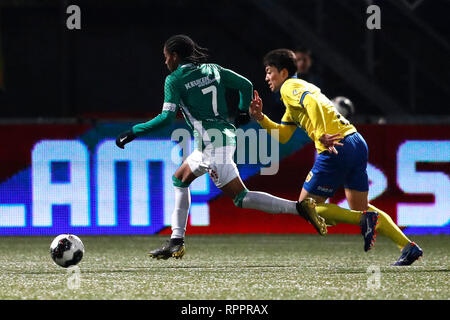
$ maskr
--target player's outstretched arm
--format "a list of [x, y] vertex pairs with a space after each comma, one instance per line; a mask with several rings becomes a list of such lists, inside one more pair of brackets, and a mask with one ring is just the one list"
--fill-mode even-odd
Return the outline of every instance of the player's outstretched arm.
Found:
[[[289, 124], [279, 124], [274, 122], [269, 118], [262, 113], [263, 105], [262, 99], [259, 96], [258, 92], [254, 89], [254, 96], [250, 104], [249, 111], [250, 115], [265, 129], [269, 132], [269, 134], [277, 138], [280, 143], [284, 144], [288, 142], [292, 136], [296, 129], [296, 125], [289, 122]], [[283, 118], [286, 118], [286, 114]]]
[[118, 135], [116, 139], [116, 145], [120, 148], [124, 149], [124, 145], [134, 140], [136, 137], [144, 135], [152, 131], [171, 124], [175, 118], [176, 112], [164, 110], [161, 114], [151, 120], [147, 122], [135, 125], [131, 129], [124, 132]]

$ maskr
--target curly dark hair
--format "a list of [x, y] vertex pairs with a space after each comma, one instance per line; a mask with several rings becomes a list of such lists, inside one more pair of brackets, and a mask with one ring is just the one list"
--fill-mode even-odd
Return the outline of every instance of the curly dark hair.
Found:
[[164, 46], [166, 50], [170, 53], [176, 52], [182, 61], [190, 62], [196, 64], [198, 64], [206, 61], [208, 57], [207, 49], [199, 46], [187, 35], [179, 34], [171, 37], [166, 41]]

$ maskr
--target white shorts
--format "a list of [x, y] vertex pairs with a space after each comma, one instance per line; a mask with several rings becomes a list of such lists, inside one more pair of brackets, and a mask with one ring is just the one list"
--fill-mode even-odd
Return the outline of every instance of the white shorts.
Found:
[[234, 146], [227, 146], [211, 149], [205, 149], [203, 152], [196, 150], [187, 157], [186, 161], [194, 175], [200, 176], [208, 172], [215, 185], [219, 188], [221, 188], [230, 182], [230, 181], [239, 176], [239, 172], [233, 158], [236, 147]]

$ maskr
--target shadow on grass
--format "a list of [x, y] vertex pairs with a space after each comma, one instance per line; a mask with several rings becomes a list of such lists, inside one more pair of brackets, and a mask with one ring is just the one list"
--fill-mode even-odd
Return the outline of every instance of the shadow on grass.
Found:
[[[127, 267], [119, 269], [86, 269], [80, 268], [82, 274], [91, 274], [114, 273], [130, 273], [141, 272], [144, 270], [152, 271], [155, 270], [178, 270], [176, 269], [185, 270], [196, 269], [200, 270], [202, 269], [214, 271], [220, 269], [247, 269], [270, 268], [278, 268], [282, 269], [291, 268], [299, 268], [295, 265], [241, 265], [237, 266], [235, 265], [213, 266], [201, 265], [197, 265], [161, 266], [150, 265], [148, 266], [137, 267], [135, 266], [131, 267], [127, 268]], [[36, 271], [31, 271], [3, 270], [3, 273], [13, 274], [34, 275], [51, 274], [55, 274], [67, 271], [69, 269], [63, 268], [54, 270]]]
[[[447, 269], [420, 269], [418, 268], [423, 268], [425, 267], [417, 266], [413, 267], [403, 266], [391, 266], [387, 267], [381, 267], [380, 273], [438, 273], [442, 272], [445, 273], [450, 272], [450, 269], [446, 268]], [[347, 269], [344, 269], [340, 270], [335, 270], [334, 273], [343, 274], [365, 274], [369, 272], [365, 269], [351, 270]], [[331, 270], [328, 271], [332, 272]]]
[[[141, 272], [146, 270], [150, 271], [159, 270], [204, 270], [213, 271], [227, 269], [296, 269], [301, 267], [297, 265], [267, 265], [224, 265], [220, 266], [202, 265], [153, 265], [143, 266], [123, 267], [119, 269], [86, 269], [80, 268], [82, 274], [94, 274], [117, 273], [132, 273]], [[429, 268], [421, 266], [405, 266], [401, 267], [391, 266], [380, 266], [381, 273], [446, 273], [450, 272], [450, 268], [443, 268], [437, 267], [433, 268]], [[334, 274], [367, 274], [368, 272], [366, 268], [360, 268], [356, 269], [348, 268], [339, 268], [335, 269], [331, 268], [319, 268], [314, 268], [320, 272]], [[60, 269], [40, 271], [29, 271], [3, 270], [3, 273], [12, 274], [35, 275], [64, 273], [69, 269], [61, 268]]]

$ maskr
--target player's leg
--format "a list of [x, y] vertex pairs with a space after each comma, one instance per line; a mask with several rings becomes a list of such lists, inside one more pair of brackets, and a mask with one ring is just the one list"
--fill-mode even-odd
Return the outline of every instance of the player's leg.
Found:
[[316, 211], [319, 216], [325, 219], [327, 225], [332, 226], [338, 223], [343, 223], [358, 224], [361, 213], [343, 209], [334, 204], [328, 204], [324, 202], [329, 198], [332, 197], [337, 189], [343, 185], [345, 174], [345, 169], [343, 163], [345, 159], [341, 159], [342, 155], [340, 150], [338, 155], [334, 155], [327, 152], [322, 153], [317, 156], [313, 167], [306, 177], [303, 187], [299, 196], [299, 201], [309, 198], [313, 198], [316, 202]]
[[379, 214], [379, 222], [376, 228], [377, 232], [391, 239], [401, 249], [411, 242], [401, 230], [394, 222], [388, 214], [381, 210], [369, 204], [368, 206], [368, 210], [375, 211]]
[[[366, 171], [366, 166], [364, 165], [363, 171], [361, 175], [363, 177], [356, 179], [359, 184], [355, 184], [356, 188], [358, 187], [362, 189], [363, 191], [348, 188], [347, 186], [345, 189], [345, 193], [347, 201], [349, 205], [352, 210], [357, 210], [361, 212], [359, 225], [360, 223], [361, 234], [364, 240], [364, 251], [370, 250], [373, 246], [376, 239], [376, 227], [379, 222], [379, 215], [376, 211], [368, 210], [368, 177]], [[356, 174], [352, 174], [352, 179], [354, 180]], [[361, 180], [363, 182], [361, 185]]]
[[410, 242], [387, 214], [371, 205], [368, 205], [367, 197], [368, 191], [361, 191], [345, 188], [345, 192], [347, 200], [351, 209], [342, 208], [334, 204], [329, 204], [321, 203], [316, 205], [316, 210], [318, 214], [324, 218], [329, 225], [335, 225], [339, 223], [351, 224], [356, 225], [360, 225], [362, 234], [364, 239], [364, 250], [367, 251], [371, 249], [373, 245], [376, 236], [375, 231], [388, 237], [401, 247], [403, 247]]
[[345, 192], [346, 199], [351, 209], [360, 211], [364, 211], [368, 209], [368, 191], [360, 191], [352, 189], [346, 188], [344, 188]]
[[401, 230], [394, 222], [388, 214], [381, 210], [369, 204], [368, 206], [368, 210], [378, 212], [378, 223], [376, 227], [376, 231], [381, 234], [389, 238], [402, 250], [407, 244], [412, 243]]
[[[374, 230], [391, 239], [402, 250], [402, 254], [396, 265], [409, 265], [419, 258], [423, 253], [420, 247], [410, 241], [401, 230], [393, 221], [389, 215], [368, 202], [368, 189], [367, 162], [368, 148], [364, 138], [357, 132], [349, 138], [349, 144], [352, 154], [355, 154], [350, 158], [354, 161], [350, 174], [347, 176], [345, 184], [345, 192], [347, 200], [351, 209], [365, 211], [361, 216], [361, 229], [365, 242], [365, 249], [369, 248], [375, 238]], [[373, 239], [370, 244], [368, 242], [373, 233]], [[375, 220], [378, 221], [373, 229]]]
[[190, 194], [189, 185], [198, 177], [191, 170], [187, 161], [185, 161], [176, 171], [172, 178], [173, 182], [173, 186], [175, 195], [175, 203], [174, 210], [171, 216], [171, 228], [172, 230], [171, 239], [184, 239], [188, 217], [188, 214], [191, 202], [191, 198]]
[[170, 239], [161, 247], [149, 252], [149, 256], [158, 259], [167, 259], [171, 257], [182, 258], [185, 252], [185, 248], [184, 241], [189, 210], [191, 202], [191, 198], [189, 186], [198, 176], [200, 176], [206, 172], [206, 168], [202, 163], [202, 154], [198, 151], [194, 151], [183, 163], [176, 171], [172, 178], [175, 197], [174, 209], [171, 216], [171, 225], [172, 233]]
[[341, 141], [342, 145], [336, 147], [338, 154], [334, 154], [327, 152], [323, 152], [317, 156], [315, 163], [304, 184], [303, 196], [305, 196], [306, 192], [327, 198], [332, 197], [337, 189], [343, 185], [349, 190], [348, 186], [354, 187], [354, 193], [350, 194], [346, 194], [352, 210], [345, 209], [333, 204], [320, 203], [316, 207], [317, 213], [324, 218], [329, 225], [335, 225], [339, 223], [353, 224], [361, 226], [361, 232], [364, 238], [364, 250], [367, 251], [372, 247], [375, 237], [375, 228], [377, 221], [378, 214], [375, 212], [366, 212], [367, 208], [368, 180], [366, 169], [368, 154], [368, 149], [366, 144], [357, 132], [346, 137]]
[[[367, 192], [362, 192], [350, 189], [345, 189], [346, 195], [350, 208], [358, 210], [363, 210], [367, 213], [374, 212], [378, 213], [378, 222], [376, 225], [375, 230], [379, 233], [389, 238], [402, 250], [402, 254], [394, 265], [402, 266], [403, 265], [409, 265], [422, 256], [424, 251], [416, 244], [408, 239], [408, 238], [394, 222], [388, 214], [372, 205], [368, 203], [368, 197]], [[362, 223], [360, 228], [364, 228], [364, 223]], [[366, 220], [371, 218], [366, 216]]]
[[230, 197], [238, 207], [255, 209], [271, 213], [290, 213], [297, 214], [296, 207], [296, 202], [282, 199], [263, 192], [249, 191], [245, 186], [240, 177], [239, 172], [233, 158], [235, 147], [230, 146], [214, 149], [214, 155], [213, 155], [209, 172], [212, 180], [219, 189], [223, 192], [225, 196]]
[[303, 187], [301, 193], [299, 197], [299, 201], [308, 198], [313, 198], [316, 202], [316, 211], [318, 215], [325, 219], [326, 225], [333, 226], [339, 223], [354, 224], [356, 225], [359, 224], [361, 213], [360, 211], [350, 210], [342, 208], [334, 204], [324, 202], [329, 198], [322, 196], [317, 195], [309, 192]]
[[298, 214], [296, 207], [296, 201], [287, 200], [274, 196], [265, 192], [253, 191], [247, 189], [238, 175], [232, 180], [222, 187], [220, 188], [222, 192], [233, 200], [236, 206], [243, 208], [254, 209], [270, 213], [283, 213]]
[[379, 222], [376, 227], [376, 231], [381, 234], [391, 239], [401, 250], [401, 255], [393, 265], [396, 266], [403, 266], [410, 265], [423, 256], [423, 251], [415, 242], [411, 242], [401, 230], [394, 222], [388, 214], [381, 210], [369, 204], [368, 210], [377, 212], [379, 216], [378, 220]]
[[[344, 223], [357, 225], [361, 223], [361, 217], [365, 218], [376, 214], [362, 215], [362, 212], [357, 210], [348, 210], [333, 204], [324, 203], [326, 199], [332, 197], [337, 190], [339, 188], [347, 182], [349, 174], [351, 176], [355, 166], [354, 162], [359, 160], [363, 165], [365, 176], [362, 182], [361, 190], [366, 192], [366, 199], [368, 188], [368, 179], [365, 170], [367, 161], [367, 147], [364, 145], [358, 149], [354, 147], [354, 137], [350, 134], [341, 141], [344, 145], [336, 147], [338, 154], [334, 154], [327, 152], [323, 152], [317, 155], [314, 165], [306, 179], [300, 196], [300, 200], [306, 197], [313, 197], [319, 202], [316, 206], [317, 214], [324, 218], [328, 225], [335, 225], [339, 223]], [[369, 250], [374, 240], [376, 219], [373, 226], [369, 233], [365, 229], [363, 234], [365, 237], [365, 250]], [[358, 209], [362, 209], [361, 204]], [[357, 199], [354, 199], [355, 203]]]
[[[369, 185], [367, 172], [368, 148], [364, 138], [358, 133], [354, 133], [349, 139], [349, 146], [348, 148], [353, 156], [351, 157], [352, 161], [352, 169], [346, 178], [345, 185], [345, 192], [350, 208], [354, 210], [367, 211], [367, 214], [361, 218], [361, 228], [364, 229], [369, 220], [373, 220], [373, 216], [377, 215], [378, 223], [375, 230], [381, 234], [388, 237], [393, 241], [401, 248], [405, 247], [410, 241], [392, 220], [388, 214], [369, 204], [368, 199], [368, 193]], [[375, 211], [375, 214], [370, 213]]]
[[317, 204], [324, 203], [328, 198], [328, 197], [316, 195], [309, 192], [304, 188], [302, 188], [299, 198], [299, 201], [302, 201], [307, 198], [311, 198], [315, 200]]
[[391, 239], [402, 250], [407, 244], [412, 243], [401, 230], [394, 222], [388, 214], [372, 205], [368, 203], [368, 210], [374, 211], [379, 214], [379, 221], [375, 231]]
[[276, 214], [281, 213], [293, 214], [302, 216], [306, 220], [311, 223], [319, 234], [325, 235], [327, 232], [325, 221], [317, 215], [314, 209], [315, 203], [313, 199], [307, 198], [302, 201], [292, 201], [277, 197], [265, 192], [255, 191], [248, 190], [243, 184], [239, 176], [220, 189], [224, 192], [224, 194], [233, 199], [234, 204], [238, 207], [242, 208], [259, 210], [268, 213]]
[[[377, 214], [374, 212], [355, 210], [351, 210], [340, 207], [335, 204], [321, 202], [316, 205], [316, 210], [317, 214], [325, 219], [327, 225], [332, 226], [340, 223], [356, 225], [360, 225], [362, 234], [364, 238], [364, 250], [366, 251], [370, 250], [373, 245], [375, 238], [375, 227], [377, 223]], [[303, 196], [313, 196], [304, 189], [302, 191]]]
[[232, 158], [234, 151], [233, 147], [226, 147], [221, 151], [226, 152], [227, 162], [219, 164], [215, 162], [211, 164], [211, 170], [210, 174], [212, 179], [218, 188], [227, 196], [231, 198], [236, 206], [242, 208], [254, 209], [269, 213], [275, 213], [299, 214], [312, 224], [321, 235], [326, 234], [326, 227], [325, 223], [317, 218], [313, 208], [314, 204], [310, 198], [301, 203], [280, 198], [265, 192], [253, 191], [247, 189], [241, 179], [237, 167]]
[[392, 264], [398, 266], [409, 265], [418, 259], [423, 256], [423, 250], [414, 242], [410, 241], [410, 240], [395, 223], [388, 214], [381, 210], [370, 204], [368, 206], [368, 210], [375, 211], [379, 214], [379, 222], [376, 228], [377, 232], [391, 239], [401, 250], [401, 255], [398, 259], [396, 263]]

